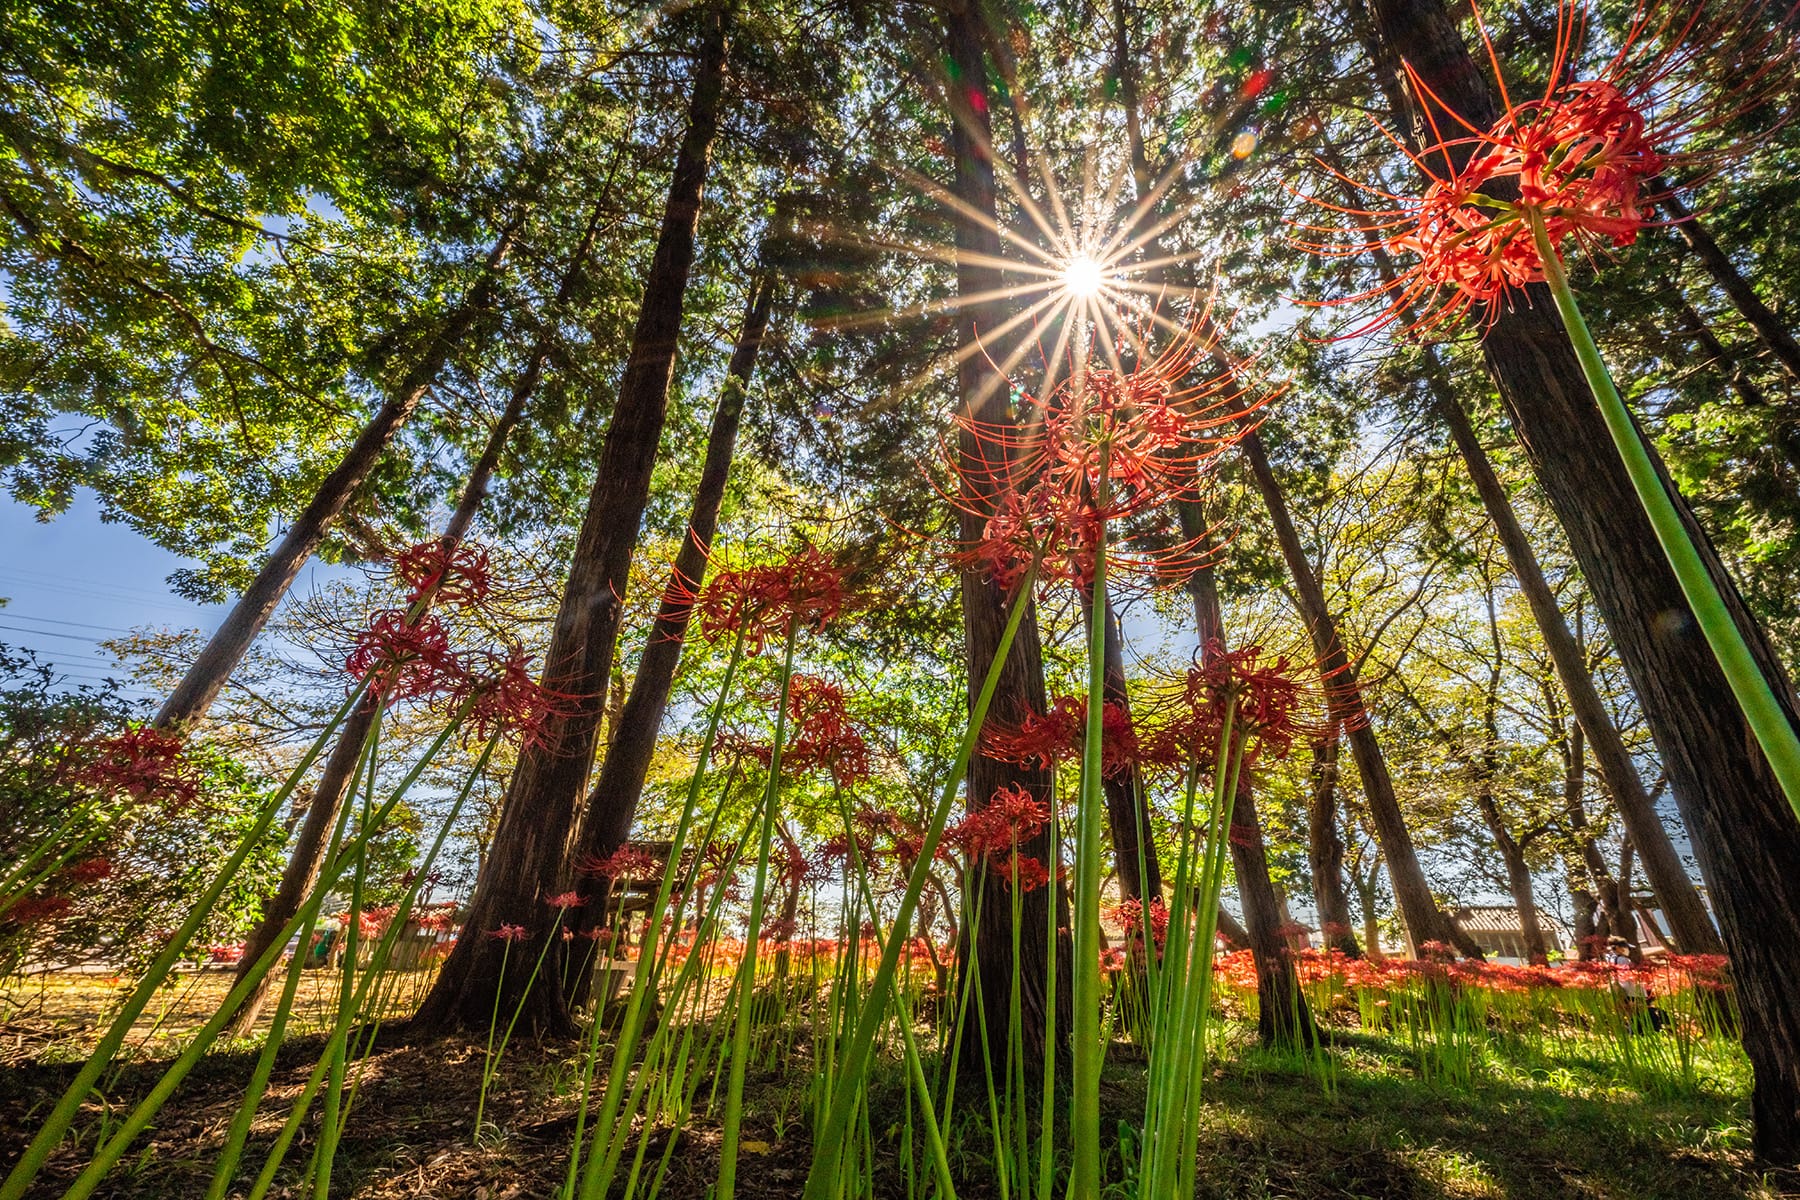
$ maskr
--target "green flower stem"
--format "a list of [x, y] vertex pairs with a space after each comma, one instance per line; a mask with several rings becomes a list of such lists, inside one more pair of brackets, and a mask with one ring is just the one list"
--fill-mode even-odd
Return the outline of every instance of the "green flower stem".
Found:
[[[1102, 778], [1107, 530], [1104, 516], [1097, 523], [1088, 652], [1087, 715], [1077, 815], [1074, 911], [1071, 1141], [1072, 1163], [1068, 1195], [1074, 1200], [1098, 1200], [1101, 1191], [1100, 1077], [1105, 1048], [1101, 1041], [1100, 912], [1103, 790]], [[1104, 513], [1108, 499], [1109, 446], [1101, 446], [1096, 512]]]
[[[264, 1095], [292, 1008], [304, 964], [305, 953], [296, 953], [291, 963], [286, 982], [249, 1087], [237, 1113], [207, 1195], [207, 1200], [224, 1200], [234, 1175], [260, 1101]], [[374, 963], [385, 963], [414, 909], [419, 895], [477, 781], [501, 741], [498, 732], [487, 742], [464, 782], [375, 951]], [[345, 805], [326, 860], [336, 858], [336, 848], [343, 836], [349, 809]], [[299, 945], [305, 946], [318, 917], [316, 907], [301, 932]]]
[[1209, 870], [1204, 885], [1202, 914], [1197, 941], [1191, 952], [1190, 992], [1191, 1016], [1184, 1018], [1184, 1051], [1180, 1061], [1190, 1065], [1190, 1073], [1184, 1082], [1185, 1096], [1178, 1121], [1180, 1148], [1177, 1158], [1176, 1195], [1194, 1193], [1202, 1077], [1207, 1050], [1206, 1035], [1210, 1015], [1219, 898], [1229, 857], [1228, 840], [1246, 745], [1243, 735], [1234, 733], [1237, 701], [1234, 696], [1227, 706], [1227, 720], [1221, 740], [1221, 752], [1229, 766], [1216, 777], [1212, 818], [1209, 828]]
[[1563, 323], [1636, 492], [1678, 580], [1685, 597], [1789, 803], [1800, 817], [1800, 737], [1754, 656], [1691, 537], [1609, 373], [1574, 297], [1556, 247], [1551, 242], [1541, 213], [1534, 208], [1528, 214], [1545, 275]]
[[262, 840], [280, 810], [361, 695], [367, 683], [355, 688], [285, 781], [264, 806], [257, 819], [225, 864], [221, 867], [123, 1005], [95, 1049], [0, 1186], [0, 1200], [23, 1200], [34, 1179], [62, 1140], [96, 1082], [106, 1070], [135, 1023], [227, 887]]
[[[894, 919], [897, 928], [909, 928], [945, 827], [985, 721], [1005, 663], [1032, 596], [1039, 564], [1034, 561], [1020, 582], [1012, 610], [970, 714], [970, 720], [948, 778], [926, 832]], [[874, 1039], [883, 1015], [880, 1004], [865, 1006], [841, 1055], [838, 1085], [832, 1090], [829, 1109], [814, 1141], [814, 1152], [804, 1192], [804, 1200], [834, 1200], [838, 1192], [841, 1160], [872, 1052]], [[881, 995], [896, 973], [902, 938], [889, 938], [877, 969], [874, 994]]]
[[[744, 649], [745, 635], [741, 627], [735, 636], [718, 697], [711, 711], [660, 885], [647, 921], [632, 982], [606, 1083], [606, 1092], [595, 1125], [596, 1149], [601, 1138], [613, 1139], [605, 1151], [589, 1159], [595, 1165], [582, 1175], [581, 1194], [586, 1200], [603, 1195], [609, 1185], [625, 1140], [615, 1135], [627, 1075], [641, 1035], [647, 1003], [655, 991], [666, 954], [659, 952], [663, 926], [682, 854], [704, 785], [709, 759]], [[588, 1090], [584, 1085], [582, 1103], [578, 1115], [570, 1173], [561, 1194], [564, 1200], [570, 1198], [583, 1143]], [[707, 845], [719, 815], [716, 810], [700, 847]], [[598, 1026], [600, 1004], [596, 1003], [594, 1024]]]
[[[689, 1006], [682, 1020], [665, 1015], [652, 1034], [622, 1106], [616, 1102], [612, 1124], [596, 1123], [593, 1153], [588, 1162], [588, 1172], [599, 1169], [601, 1183], [594, 1195], [610, 1195], [618, 1164], [649, 1092], [650, 1112], [664, 1112], [670, 1125], [677, 1127], [689, 1112], [701, 1072], [688, 1070], [695, 1026], [701, 1021], [706, 978], [711, 972], [701, 948], [714, 942], [726, 889], [715, 887], [699, 917], [695, 945], [681, 965], [671, 989], [669, 1013], [677, 1012], [684, 1003]], [[732, 844], [733, 854], [721, 877], [735, 871], [741, 850], [756, 829], [760, 806], [756, 806]], [[618, 1058], [623, 1054], [628, 1064], [636, 1057], [615, 1046], [610, 1087], [625, 1088]], [[670, 1102], [666, 1099], [690, 1073], [695, 1082], [687, 1089], [685, 1101]], [[717, 829], [722, 804], [712, 815], [699, 844], [708, 845]], [[591, 1053], [598, 1054], [599, 1021], [591, 1022]], [[638, 1182], [635, 1173], [627, 1175], [625, 1195], [633, 1195]], [[653, 1131], [647, 1119], [641, 1132], [640, 1151]], [[702, 1056], [710, 1060], [714, 1034], [709, 1031]], [[652, 975], [646, 985], [655, 994], [657, 975]], [[671, 1030], [681, 1029], [681, 1042], [673, 1043]], [[584, 1176], [583, 1188], [591, 1182]]]
[[[318, 922], [318, 909], [325, 895], [315, 887], [318, 903], [307, 905], [307, 918], [299, 930], [298, 940], [271, 1023], [249, 1085], [234, 1117], [208, 1189], [207, 1200], [223, 1200], [235, 1173], [287, 1027], [304, 968], [308, 948]], [[351, 794], [355, 792], [369, 763], [381, 721], [379, 712], [364, 743], [350, 782]], [[348, 829], [350, 805], [342, 805], [324, 856], [327, 863], [336, 860]]]
[[330, 1184], [340, 1129], [339, 1122], [348, 1057], [348, 1027], [354, 1022], [358, 959], [361, 947], [361, 917], [367, 870], [367, 850], [374, 804], [380, 728], [379, 720], [372, 726], [367, 751], [367, 767], [358, 836], [354, 848], [350, 902], [344, 926], [344, 953], [340, 968], [339, 1008], [336, 1022], [346, 1030], [346, 1036], [334, 1040], [319, 1137], [315, 1152], [314, 1200], [329, 1200]]
[[[236, 1013], [238, 1006], [270, 971], [295, 931], [314, 920], [328, 892], [351, 866], [350, 852], [345, 852], [323, 872], [302, 909], [288, 920], [250, 971], [237, 981], [212, 1018], [194, 1035], [188, 1047], [101, 1148], [79, 1178], [64, 1195], [64, 1200], [81, 1200], [94, 1190], [177, 1088]], [[465, 706], [438, 737], [377, 812], [368, 829], [379, 829], [405, 794], [461, 724]], [[318, 1065], [322, 1077], [331, 1049]], [[362, 988], [366, 992], [370, 978], [365, 978]]]
[[[890, 979], [887, 996], [872, 996], [871, 1004], [891, 1003], [902, 1038], [905, 1062], [919, 1103], [932, 1165], [938, 1184], [940, 1200], [956, 1200], [956, 1192], [949, 1168], [946, 1148], [912, 1027], [911, 1012], [904, 1002], [896, 980]], [[878, 911], [869, 883], [870, 873], [864, 862], [856, 839], [852, 814], [841, 788], [833, 787], [845, 833], [848, 850], [861, 901], [873, 917]], [[906, 929], [896, 924], [889, 935], [890, 940], [907, 941]], [[885, 953], [885, 949], [877, 923], [874, 936]]]
[[796, 627], [791, 620], [787, 633], [768, 777], [763, 806], [757, 865], [738, 980], [735, 1018], [722, 1138], [719, 1174], [714, 1194], [718, 1200], [733, 1200], [741, 1125], [743, 1089], [748, 1063], [760, 924], [762, 920], [778, 798], [789, 693], [793, 667]]
[[[1051, 902], [1046, 905], [1046, 979], [1044, 1053], [1038, 1155], [1038, 1195], [1041, 1200], [1048, 1200], [1053, 1195], [1055, 1090], [1058, 1037], [1056, 1025], [1057, 1001], [1056, 995], [1058, 934], [1056, 921], [1057, 909], [1053, 890]], [[1051, 835], [1051, 859], [1048, 865], [1050, 878], [1049, 887], [1056, 889], [1060, 877], [1061, 849], [1060, 821], [1054, 780], [1048, 798], [1048, 825]]]

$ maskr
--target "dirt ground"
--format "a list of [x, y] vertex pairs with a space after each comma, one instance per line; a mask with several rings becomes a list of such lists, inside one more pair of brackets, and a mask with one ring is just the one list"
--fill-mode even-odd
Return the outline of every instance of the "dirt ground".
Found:
[[[1295, 1200], [1480, 1198], [1484, 1200], [1768, 1200], [1800, 1196], [1800, 1179], [1759, 1170], [1747, 1154], [1747, 1103], [1728, 1089], [1666, 1100], [1628, 1093], [1597, 1066], [1550, 1080], [1496, 1066], [1471, 1088], [1447, 1089], [1422, 1081], [1400, 1045], [1367, 1036], [1346, 1037], [1332, 1053], [1339, 1066], [1330, 1088], [1300, 1066], [1257, 1049], [1247, 1029], [1236, 1029], [1230, 1048], [1208, 1065], [1198, 1196]], [[555, 1196], [567, 1169], [575, 1125], [578, 1045], [521, 1041], [509, 1049], [487, 1099], [486, 1132], [477, 1144], [473, 1116], [482, 1072], [484, 1035], [415, 1042], [397, 1024], [386, 1029], [363, 1067], [331, 1194], [356, 1199], [521, 1200]], [[115, 1200], [201, 1197], [255, 1055], [245, 1046], [208, 1056], [97, 1195]], [[40, 1115], [76, 1071], [73, 1035], [104, 1004], [107, 992], [90, 982], [62, 985], [67, 1006], [50, 1001], [7, 1020], [0, 1077], [0, 1165], [15, 1159]], [[738, 1194], [753, 1198], [798, 1196], [810, 1155], [803, 1115], [805, 1076], [751, 1073]], [[81, 1136], [55, 1156], [36, 1194], [56, 1198], [84, 1165], [97, 1130], [152, 1085], [183, 1021], [197, 1018], [221, 983], [208, 973], [183, 996], [180, 989], [137, 1059], [106, 1082], [77, 1125]], [[286, 1045], [256, 1123], [236, 1194], [241, 1196], [315, 1061], [322, 1039], [310, 1034]], [[890, 1068], [870, 1089], [876, 1196], [909, 1196], [897, 1073]], [[680, 1132], [662, 1197], [700, 1200], [717, 1175], [718, 1124], [698, 1119]], [[960, 1197], [998, 1197], [977, 1105], [961, 1102], [963, 1130], [953, 1155]], [[1105, 1099], [1109, 1131], [1132, 1123], [1142, 1103], [1138, 1068], [1123, 1060], [1109, 1067]], [[306, 1126], [273, 1195], [293, 1196], [317, 1126]], [[652, 1156], [667, 1146], [666, 1131], [652, 1137]]]

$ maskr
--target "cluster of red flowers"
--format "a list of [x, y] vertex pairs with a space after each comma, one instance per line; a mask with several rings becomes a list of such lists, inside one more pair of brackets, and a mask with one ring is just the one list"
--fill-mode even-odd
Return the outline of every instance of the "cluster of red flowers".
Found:
[[447, 546], [441, 541], [431, 541], [416, 545], [400, 553], [393, 563], [394, 574], [409, 587], [408, 603], [410, 607], [421, 602], [450, 604], [467, 607], [481, 605], [491, 592], [491, 575], [488, 551], [462, 543]]
[[408, 608], [377, 612], [346, 658], [345, 669], [356, 680], [367, 680], [372, 693], [387, 703], [423, 699], [441, 700], [451, 711], [465, 711], [469, 730], [483, 739], [504, 731], [530, 746], [546, 738], [548, 721], [570, 707], [575, 698], [547, 689], [535, 678], [523, 649], [515, 644], [502, 652], [485, 650], [463, 655], [452, 648], [449, 630], [428, 605], [439, 600], [469, 607], [485, 600], [490, 586], [487, 551], [465, 546], [447, 548], [436, 542], [415, 546], [397, 557], [395, 572], [411, 586]]
[[[1476, 308], [1491, 322], [1511, 293], [1546, 277], [1530, 221], [1540, 219], [1553, 247], [1572, 239], [1589, 254], [1632, 244], [1664, 195], [1649, 192], [1658, 174], [1676, 164], [1690, 173], [1733, 151], [1698, 152], [1690, 140], [1695, 132], [1722, 123], [1729, 114], [1704, 115], [1711, 102], [1703, 89], [1687, 79], [1674, 80], [1702, 54], [1730, 45], [1742, 53], [1744, 37], [1727, 15], [1722, 22], [1702, 22], [1703, 5], [1694, 5], [1682, 28], [1652, 20], [1652, 6], [1641, 8], [1610, 59], [1591, 80], [1571, 78], [1586, 36], [1581, 6], [1567, 0], [1559, 6], [1557, 40], [1543, 93], [1518, 104], [1511, 100], [1493, 43], [1483, 26], [1482, 37], [1499, 86], [1503, 111], [1488, 128], [1479, 128], [1448, 108], [1410, 64], [1406, 67], [1413, 92], [1430, 102], [1434, 143], [1415, 153], [1402, 149], [1430, 182], [1421, 196], [1383, 211], [1351, 210], [1317, 201], [1320, 206], [1364, 220], [1357, 242], [1305, 244], [1325, 256], [1356, 256], [1376, 245], [1411, 256], [1413, 264], [1399, 277], [1336, 304], [1389, 295], [1385, 311], [1350, 336], [1370, 331], [1421, 305], [1414, 329], [1430, 329]], [[1759, 63], [1731, 89], [1749, 105], [1778, 78], [1771, 65], [1787, 55], [1772, 52], [1759, 62], [1753, 50], [1743, 60]], [[1389, 192], [1339, 176], [1346, 183], [1391, 201]], [[1445, 123], [1467, 133], [1445, 136]]]
[[[1136, 898], [1127, 898], [1107, 913], [1126, 930], [1128, 940], [1133, 947], [1142, 948], [1146, 921], [1144, 904]], [[1171, 913], [1159, 897], [1151, 897], [1148, 908], [1148, 926], [1156, 948], [1161, 949], [1166, 943]]]
[[1043, 862], [1033, 857], [1014, 852], [1002, 858], [992, 856], [989, 860], [989, 868], [996, 875], [1008, 881], [1012, 887], [1022, 892], [1029, 892], [1047, 885], [1051, 878], [1050, 870]]
[[[1230, 444], [1246, 410], [1228, 375], [1183, 387], [1199, 350], [1194, 336], [1185, 332], [1162, 354], [1129, 370], [1093, 365], [1059, 382], [1043, 397], [1017, 392], [1023, 419], [1000, 426], [965, 414], [957, 417], [959, 493], [951, 502], [985, 522], [981, 538], [961, 550], [960, 561], [1009, 588], [1036, 562], [1042, 579], [1091, 584], [1103, 524], [1161, 508], [1177, 498], [1193, 498], [1207, 464]], [[1185, 544], [1150, 555], [1117, 557], [1119, 564], [1154, 573], [1187, 572], [1199, 563], [1194, 545]]]
[[191, 806], [199, 799], [200, 768], [187, 752], [183, 740], [176, 734], [141, 726], [82, 747], [73, 776], [75, 785], [103, 793], [127, 795], [139, 801], [157, 801], [175, 810]]
[[866, 741], [850, 725], [846, 717], [843, 691], [835, 685], [817, 676], [797, 674], [790, 679], [788, 694], [788, 718], [795, 730], [783, 750], [783, 765], [796, 772], [823, 769], [839, 784], [848, 786], [866, 780], [871, 773]]
[[[821, 769], [839, 785], [848, 786], [863, 782], [872, 774], [866, 741], [851, 725], [846, 714], [843, 690], [826, 680], [807, 674], [794, 674], [789, 681], [785, 713], [791, 732], [786, 735], [781, 760], [783, 770], [793, 775]], [[768, 767], [773, 761], [773, 745], [737, 735], [725, 735], [720, 742]]]
[[1211, 640], [1181, 680], [1181, 687], [1158, 702], [1150, 717], [1142, 760], [1159, 765], [1217, 762], [1227, 711], [1232, 713], [1233, 740], [1244, 747], [1244, 764], [1253, 764], [1264, 750], [1277, 757], [1285, 756], [1301, 728], [1301, 686], [1285, 657], [1264, 665], [1260, 645], [1228, 650], [1218, 639]]
[[450, 647], [448, 631], [435, 613], [414, 617], [405, 610], [393, 609], [376, 613], [345, 661], [345, 670], [358, 681], [367, 679], [371, 690], [388, 702], [416, 699], [457, 690], [463, 678], [463, 664]]
[[[1044, 714], [1028, 713], [1017, 729], [991, 728], [984, 730], [982, 748], [985, 755], [1001, 761], [1051, 768], [1060, 760], [1081, 755], [1086, 734], [1087, 702], [1085, 697], [1065, 696], [1056, 698]], [[1140, 751], [1137, 735], [1125, 706], [1109, 699], [1102, 706], [1102, 773], [1112, 779], [1129, 771], [1139, 761]]]
[[[1517, 993], [1541, 989], [1604, 990], [1626, 982], [1639, 984], [1658, 995], [1693, 987], [1716, 991], [1728, 987], [1727, 960], [1721, 955], [1666, 956], [1637, 967], [1594, 961], [1574, 961], [1551, 965], [1508, 964], [1468, 959], [1351, 958], [1338, 951], [1303, 950], [1293, 955], [1299, 975], [1305, 984], [1331, 984], [1343, 988], [1388, 991], [1408, 988], [1425, 981], [1446, 982], [1467, 987]], [[1220, 954], [1215, 967], [1228, 984], [1243, 991], [1254, 991], [1257, 985], [1254, 962], [1250, 950]]]
[[581, 873], [605, 878], [614, 881], [637, 881], [661, 879], [664, 868], [664, 862], [655, 855], [627, 843], [606, 858], [585, 860], [577, 867]]
[[[366, 939], [379, 936], [387, 929], [397, 911], [397, 906], [380, 906], [359, 910], [357, 923], [359, 936]], [[350, 921], [350, 913], [346, 911], [338, 914], [332, 919], [342, 931], [348, 928]]]
[[807, 545], [779, 562], [717, 573], [698, 601], [701, 633], [709, 639], [742, 632], [751, 651], [758, 652], [769, 642], [784, 640], [790, 628], [821, 630], [851, 602], [844, 567], [820, 548]]
[[961, 851], [971, 867], [984, 862], [991, 871], [1025, 891], [1046, 885], [1052, 877], [1048, 866], [1038, 859], [1017, 853], [1019, 847], [1036, 836], [1050, 820], [1048, 804], [1034, 796], [1026, 787], [1014, 785], [998, 789], [981, 808], [967, 813], [945, 832], [944, 843]]
[[[1184, 768], [1191, 762], [1213, 763], [1223, 736], [1225, 714], [1233, 710], [1234, 737], [1245, 745], [1245, 763], [1254, 763], [1263, 751], [1282, 757], [1305, 728], [1304, 710], [1315, 706], [1327, 712], [1332, 706], [1324, 696], [1309, 697], [1285, 657], [1267, 662], [1256, 645], [1229, 651], [1216, 640], [1210, 643], [1196, 664], [1180, 677], [1178, 686], [1151, 700], [1137, 724], [1121, 703], [1106, 701], [1102, 713], [1102, 773], [1114, 779], [1138, 766]], [[991, 758], [1049, 769], [1082, 753], [1086, 729], [1086, 698], [1067, 696], [1057, 698], [1044, 714], [1028, 714], [1017, 728], [990, 728], [983, 735], [982, 751]]]
[[[575, 697], [546, 688], [530, 671], [530, 660], [521, 647], [515, 647], [505, 656], [486, 651], [467, 661], [455, 694], [457, 701], [467, 699], [466, 725], [482, 740], [504, 731], [517, 738], [522, 747], [543, 743], [548, 736], [548, 723], [553, 717], [568, 710]], [[454, 700], [452, 708], [463, 706]]]

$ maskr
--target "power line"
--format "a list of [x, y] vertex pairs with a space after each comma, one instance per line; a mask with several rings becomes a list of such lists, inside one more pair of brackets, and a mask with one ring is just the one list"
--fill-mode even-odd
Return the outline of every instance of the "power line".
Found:
[[16, 620], [24, 620], [68, 627], [89, 629], [105, 632], [129, 635], [133, 631], [125, 628], [41, 617], [17, 612], [9, 608], [0, 609], [0, 614]]
[[175, 603], [166, 596], [73, 577], [26, 571], [15, 568], [0, 572], [0, 580], [7, 580], [26, 588], [107, 601], [115, 604], [164, 609], [193, 617], [196, 607]]
[[30, 634], [37, 637], [47, 637], [75, 641], [90, 646], [97, 646], [98, 639], [88, 636], [62, 633], [46, 630], [41, 630], [0, 622], [0, 628]]

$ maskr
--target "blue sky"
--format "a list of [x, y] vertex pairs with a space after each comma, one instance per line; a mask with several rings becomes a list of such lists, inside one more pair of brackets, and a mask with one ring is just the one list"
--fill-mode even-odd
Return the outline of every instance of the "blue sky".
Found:
[[[124, 525], [103, 523], [95, 496], [83, 491], [68, 512], [48, 523], [36, 521], [34, 510], [9, 498], [0, 498], [0, 598], [0, 644], [29, 648], [68, 677], [69, 684], [99, 683], [116, 665], [96, 643], [146, 625], [211, 630], [227, 611], [224, 605], [201, 606], [180, 598], [167, 585], [166, 576], [191, 562], [164, 550]], [[153, 699], [126, 686], [126, 694], [134, 698]]]

